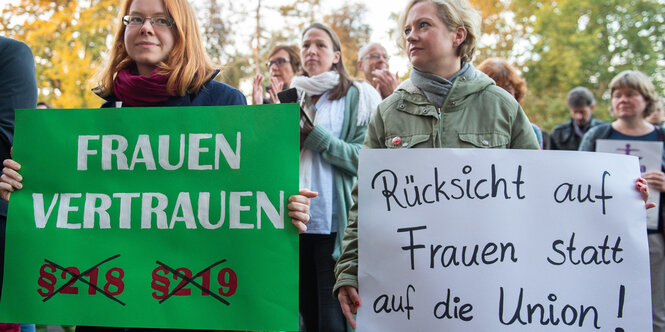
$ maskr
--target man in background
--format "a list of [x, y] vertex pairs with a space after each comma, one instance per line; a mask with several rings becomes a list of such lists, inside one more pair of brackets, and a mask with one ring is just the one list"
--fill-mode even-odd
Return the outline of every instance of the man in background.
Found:
[[393, 93], [398, 84], [399, 80], [397, 76], [390, 73], [388, 61], [389, 57], [384, 47], [377, 43], [370, 43], [360, 49], [358, 56], [357, 68], [363, 75], [364, 79], [378, 90], [383, 100], [384, 99]]
[[593, 118], [592, 113], [595, 107], [595, 100], [593, 94], [586, 87], [576, 87], [569, 92], [567, 96], [567, 106], [570, 111], [571, 117], [571, 121], [555, 126], [551, 133], [550, 149], [555, 150], [577, 150], [585, 133], [591, 128], [604, 122]]

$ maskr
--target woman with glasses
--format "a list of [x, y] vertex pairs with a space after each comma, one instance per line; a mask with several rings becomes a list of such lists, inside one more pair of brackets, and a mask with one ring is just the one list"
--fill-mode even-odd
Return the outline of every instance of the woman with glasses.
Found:
[[290, 87], [291, 81], [296, 74], [300, 71], [301, 66], [301, 62], [299, 54], [299, 48], [294, 45], [277, 45], [271, 50], [266, 67], [270, 74], [270, 83], [266, 89], [270, 98], [264, 98], [263, 90], [261, 84], [263, 80], [263, 75], [259, 74], [256, 75], [253, 82], [253, 90], [252, 94], [253, 104], [272, 104], [279, 103], [277, 96], [279, 92]]
[[[122, 5], [115, 35], [110, 52], [109, 61], [101, 73], [101, 83], [94, 91], [107, 101], [101, 107], [154, 106], [209, 106], [242, 105], [246, 103], [244, 96], [236, 89], [228, 85], [212, 80], [220, 72], [214, 68], [210, 61], [203, 45], [194, 11], [187, 1], [177, 0], [125, 0]], [[302, 232], [308, 219], [309, 198], [317, 195], [304, 189], [301, 195], [290, 196], [288, 207], [293, 224]], [[0, 184], [0, 197], [5, 200], [9, 200], [11, 192], [22, 187], [22, 178], [17, 172], [21, 166], [14, 160], [8, 159], [3, 162], [5, 166]], [[76, 331], [122, 331], [138, 329], [90, 327], [79, 326]]]
[[189, 3], [185, 1], [161, 0], [126, 0], [121, 10], [122, 17], [118, 24], [108, 63], [100, 74], [101, 82], [94, 92], [107, 101], [102, 107], [137, 106], [191, 106], [242, 105], [246, 103], [242, 93], [228, 85], [212, 80], [220, 72], [214, 68], [203, 46], [195, 15]]
[[317, 191], [320, 195], [311, 202], [308, 230], [300, 236], [300, 292], [299, 307], [307, 331], [345, 331], [346, 327], [339, 303], [332, 295], [334, 280], [333, 268], [340, 253], [342, 236], [346, 226], [347, 212], [352, 203], [351, 190], [356, 177], [358, 162], [358, 152], [363, 142], [370, 116], [380, 101], [380, 94], [367, 82], [356, 82], [351, 79], [344, 66], [340, 41], [334, 31], [325, 25], [314, 23], [305, 30], [302, 35], [301, 54], [304, 74], [293, 79], [291, 86], [297, 88], [301, 96], [303, 112], [301, 124], [300, 187]]

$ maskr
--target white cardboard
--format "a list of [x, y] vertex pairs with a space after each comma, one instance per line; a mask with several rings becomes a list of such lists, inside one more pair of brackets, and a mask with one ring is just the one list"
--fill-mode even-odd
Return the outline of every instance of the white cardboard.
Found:
[[[585, 152], [465, 149], [400, 149], [396, 150], [361, 150], [359, 176], [359, 290], [362, 300], [358, 315], [358, 331], [647, 331], [651, 329], [649, 267], [644, 204], [633, 184], [640, 174], [637, 157]], [[457, 256], [461, 257], [465, 245], [468, 258], [478, 244], [477, 265], [464, 266], [459, 258], [459, 265], [444, 267], [441, 262], [441, 253], [451, 256], [453, 247], [457, 248]], [[555, 190], [562, 185], [558, 198], [563, 198], [569, 183], [576, 198], [579, 184], [584, 198], [589, 187], [592, 201], [555, 201]], [[566, 249], [574, 233], [574, 261], [582, 254], [588, 260], [597, 251], [600, 264], [571, 264]], [[503, 184], [498, 184], [497, 197], [477, 198], [489, 192], [493, 166], [496, 179], [505, 178], [509, 200], [504, 197]], [[400, 203], [406, 206], [405, 191], [413, 203], [416, 191], [420, 191], [422, 204], [404, 208], [398, 206], [393, 198], [398, 195]], [[440, 193], [437, 203], [435, 192], [441, 183], [450, 200]], [[466, 191], [467, 182], [472, 193], [459, 199], [461, 192], [457, 185]], [[554, 266], [548, 259], [558, 263], [564, 258], [553, 247], [565, 254], [566, 263]], [[530, 322], [527, 310], [529, 305], [536, 309]], [[506, 255], [502, 261], [498, 254], [503, 243]], [[440, 248], [432, 261], [431, 252], [440, 244]], [[444, 309], [449, 290], [448, 318]], [[511, 320], [519, 306], [519, 319]], [[425, 226], [422, 230], [397, 231]], [[408, 249], [412, 246], [423, 245], [421, 249]], [[510, 257], [513, 247], [516, 263]], [[487, 263], [481, 261], [484, 250]], [[624, 303], [619, 304], [622, 292]], [[539, 308], [543, 308], [542, 322]]]
[[[596, 151], [636, 156], [639, 160], [640, 168], [642, 174], [653, 171], [661, 171], [662, 157], [662, 148], [663, 142], [632, 141], [626, 140], [614, 140], [600, 139], [596, 141]], [[658, 226], [658, 208], [654, 208], [647, 211], [647, 227], [652, 230], [656, 230]], [[649, 202], [654, 202], [658, 204], [660, 200], [660, 191], [654, 189], [650, 190]]]

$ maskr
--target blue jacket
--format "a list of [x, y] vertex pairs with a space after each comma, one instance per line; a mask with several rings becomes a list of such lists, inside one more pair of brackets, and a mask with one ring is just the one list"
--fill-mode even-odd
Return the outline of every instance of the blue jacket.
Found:
[[[219, 73], [218, 69], [212, 76], [209, 81], [204, 84], [197, 94], [187, 94], [183, 96], [174, 96], [163, 102], [151, 106], [158, 107], [183, 106], [216, 106], [239, 105], [246, 105], [246, 100], [244, 95], [238, 90], [227, 84], [212, 80]], [[100, 107], [105, 108], [114, 108], [116, 101], [121, 101], [114, 95], [112, 94], [106, 97], [102, 97], [107, 101]]]

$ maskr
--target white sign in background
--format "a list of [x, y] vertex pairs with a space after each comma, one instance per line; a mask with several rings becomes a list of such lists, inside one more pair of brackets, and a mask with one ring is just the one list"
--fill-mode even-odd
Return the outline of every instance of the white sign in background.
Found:
[[[614, 140], [600, 139], [596, 141], [596, 151], [636, 156], [639, 161], [641, 173], [656, 171], [661, 171], [662, 159], [662, 150], [663, 142], [630, 141], [626, 140]], [[658, 221], [659, 209], [655, 208], [647, 211], [647, 227], [655, 231], [658, 227]], [[654, 202], [658, 204], [660, 200], [660, 191], [652, 189], [650, 191], [649, 202]]]
[[465, 149], [401, 149], [397, 150], [361, 150], [359, 174], [359, 290], [362, 301], [358, 315], [358, 331], [647, 331], [651, 329], [649, 267], [644, 204], [634, 187], [635, 179], [641, 175], [636, 157], [586, 152]]

